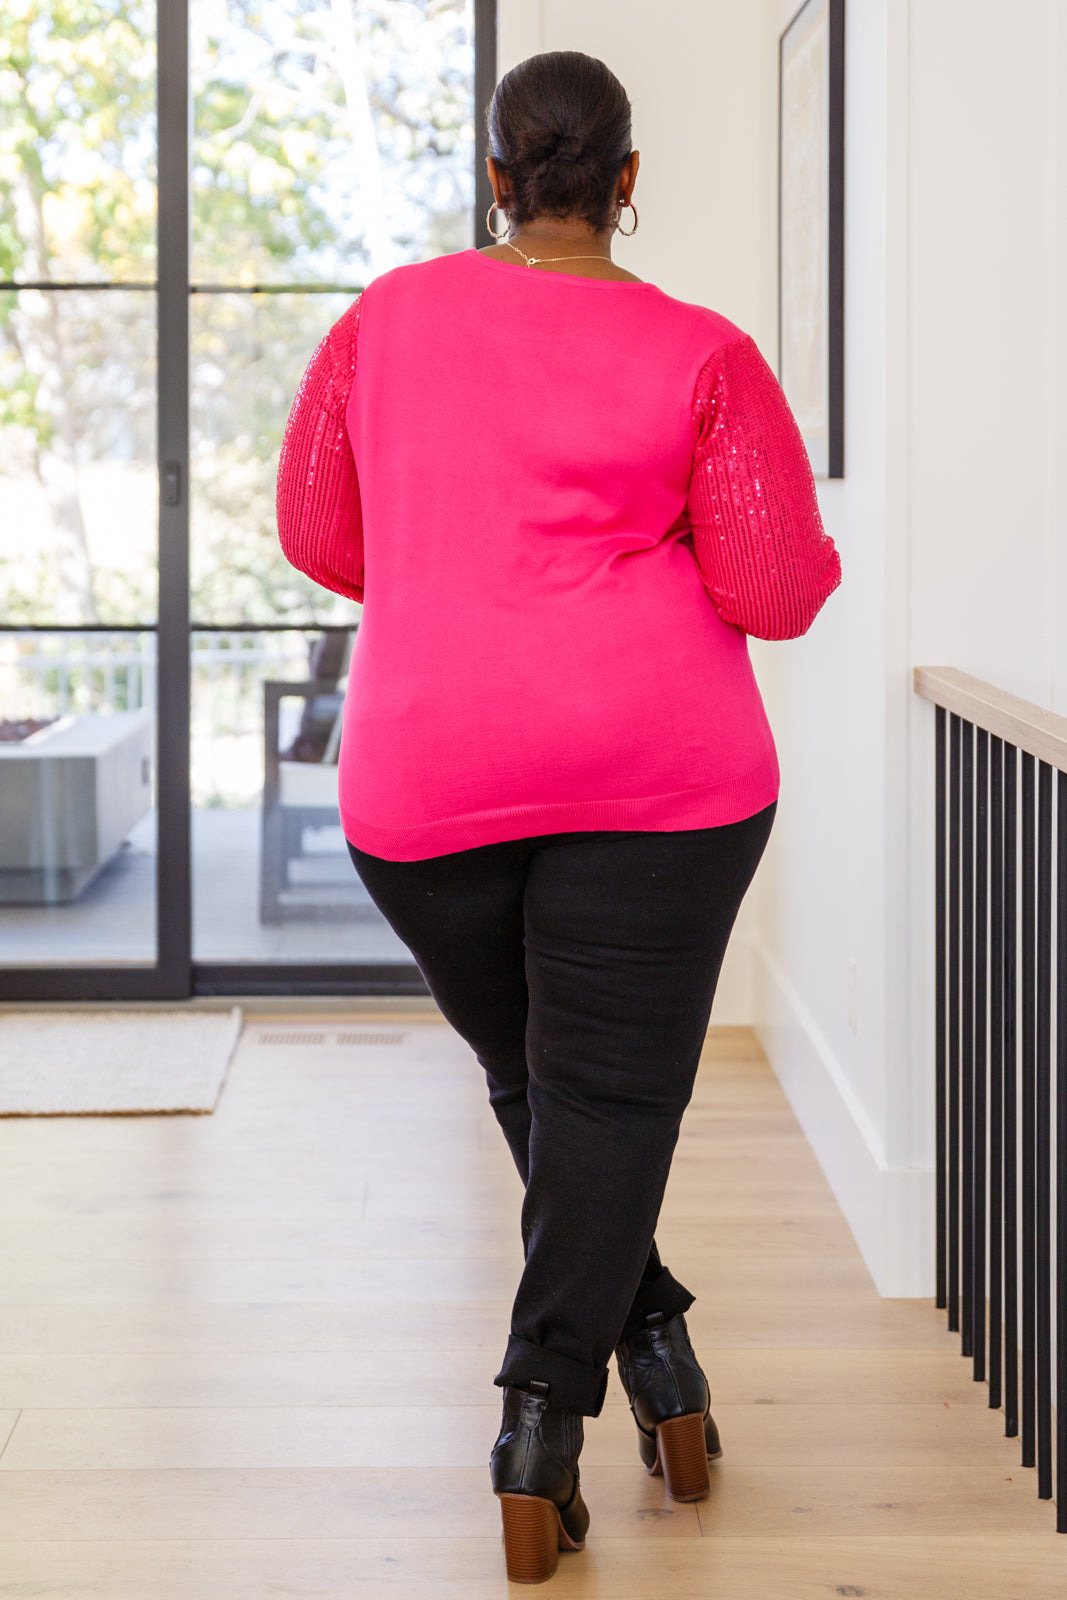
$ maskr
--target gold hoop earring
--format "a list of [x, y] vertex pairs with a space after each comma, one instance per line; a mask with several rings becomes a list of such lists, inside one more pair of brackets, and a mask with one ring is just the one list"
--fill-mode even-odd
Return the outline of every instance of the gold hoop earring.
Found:
[[[510, 226], [507, 220], [507, 212], [494, 201], [488, 209], [486, 217], [486, 226], [490, 235], [494, 240], [499, 241], [505, 238]], [[491, 221], [493, 210], [500, 210], [505, 219], [505, 227], [503, 232], [496, 232]]]
[[[638, 215], [636, 209], [633, 205], [632, 201], [621, 202], [616, 210], [615, 225], [617, 231], [624, 237], [630, 237], [637, 231], [638, 223]], [[627, 230], [622, 229], [620, 225], [620, 216], [623, 205], [628, 206], [633, 212], [633, 225], [631, 229]]]

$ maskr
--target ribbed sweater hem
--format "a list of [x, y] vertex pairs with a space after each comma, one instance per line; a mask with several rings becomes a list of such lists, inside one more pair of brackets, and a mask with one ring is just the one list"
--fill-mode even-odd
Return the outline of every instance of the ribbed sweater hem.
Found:
[[357, 816], [341, 804], [341, 822], [346, 837], [357, 849], [390, 861], [420, 860], [509, 840], [567, 832], [604, 831], [680, 831], [727, 825], [755, 815], [778, 798], [779, 776], [775, 765], [764, 764], [716, 785], [652, 796], [514, 805], [400, 826], [383, 825]]

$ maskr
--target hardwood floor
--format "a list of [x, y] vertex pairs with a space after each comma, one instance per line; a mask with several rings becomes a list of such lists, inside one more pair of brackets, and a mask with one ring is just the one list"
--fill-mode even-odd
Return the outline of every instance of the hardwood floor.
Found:
[[[509, 1593], [486, 1461], [500, 1417], [494, 1386], [521, 1255], [516, 1227], [521, 1188], [485, 1103], [480, 1071], [461, 1042], [426, 1013], [337, 1014], [251, 1020], [214, 1116], [0, 1119], [0, 1597], [39, 1600], [349, 1600], [477, 1600]], [[603, 1416], [588, 1423], [581, 1475], [593, 1518], [589, 1541], [541, 1591], [560, 1600], [809, 1600], [852, 1595], [878, 1600], [1050, 1600], [1067, 1586], [1067, 1545], [1036, 1485], [930, 1301], [880, 1300], [826, 1184], [751, 1033], [713, 1032], [675, 1162], [659, 1237], [665, 1258], [700, 1297], [687, 1320], [709, 1376], [725, 1449], [707, 1502], [676, 1506], [638, 1464], [631, 1418], [614, 1374]]]

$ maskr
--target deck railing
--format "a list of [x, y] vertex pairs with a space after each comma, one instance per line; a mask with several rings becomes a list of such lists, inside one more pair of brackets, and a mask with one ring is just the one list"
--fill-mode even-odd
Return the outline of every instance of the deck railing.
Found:
[[[60, 716], [75, 711], [105, 712], [156, 708], [157, 641], [154, 631], [126, 629], [42, 633], [8, 628], [0, 634], [0, 714], [15, 716]], [[247, 630], [194, 632], [191, 637], [191, 659], [195, 690], [201, 692], [225, 681], [232, 693], [240, 682], [254, 711], [260, 714], [263, 676], [289, 675], [306, 663], [306, 638], [315, 637], [315, 629], [264, 629], [262, 633]]]
[[989, 1406], [1004, 1410], [1006, 1436], [1020, 1436], [1022, 1465], [1037, 1467], [1039, 1498], [1056, 1498], [1058, 1532], [1067, 1532], [1067, 720], [951, 668], [921, 666], [914, 673], [915, 691], [935, 704], [937, 1298], [973, 1367], [974, 1379], [989, 1383]]
[[[304, 678], [308, 669], [308, 645], [320, 632], [312, 628], [194, 631], [190, 639], [192, 683], [191, 728], [192, 788], [195, 805], [257, 805], [262, 774], [263, 680]], [[0, 718], [18, 721], [74, 714], [156, 709], [157, 641], [153, 630], [37, 631], [0, 629]], [[290, 720], [300, 718], [298, 703], [284, 708]], [[287, 737], [296, 729], [286, 724]]]

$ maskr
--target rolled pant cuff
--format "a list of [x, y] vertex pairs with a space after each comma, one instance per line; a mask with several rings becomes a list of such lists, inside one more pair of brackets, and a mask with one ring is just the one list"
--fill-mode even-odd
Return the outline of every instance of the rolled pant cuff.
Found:
[[652, 1281], [643, 1281], [639, 1286], [619, 1339], [620, 1343], [645, 1327], [645, 1317], [652, 1312], [661, 1312], [666, 1320], [686, 1311], [694, 1304], [695, 1296], [676, 1280], [667, 1268], [663, 1268], [662, 1272]]
[[550, 1404], [591, 1417], [598, 1416], [603, 1406], [608, 1378], [608, 1368], [596, 1369], [514, 1335], [510, 1335], [502, 1367], [494, 1380], [495, 1385], [525, 1389], [531, 1380], [543, 1381], [549, 1385], [548, 1399]]

